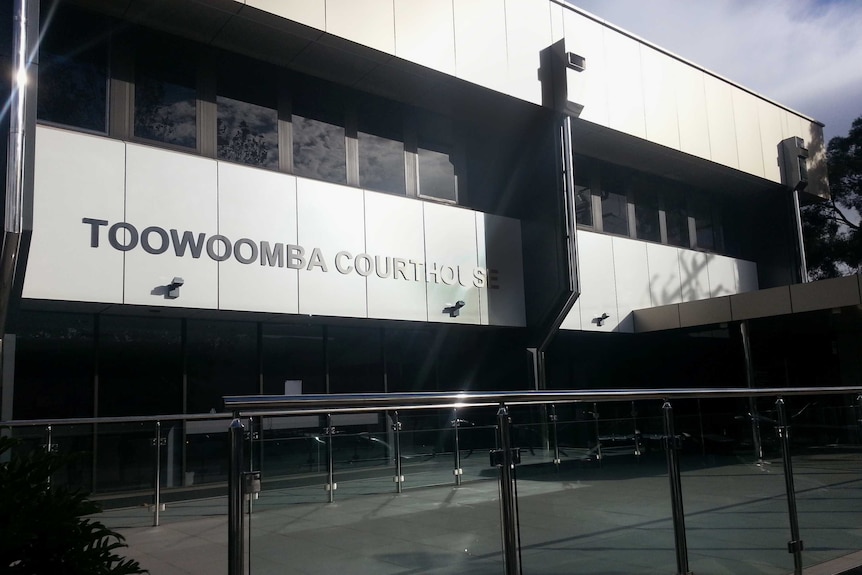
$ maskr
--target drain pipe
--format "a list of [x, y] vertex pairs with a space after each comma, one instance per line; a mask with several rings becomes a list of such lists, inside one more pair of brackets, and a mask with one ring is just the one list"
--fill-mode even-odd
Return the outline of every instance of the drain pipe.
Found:
[[20, 273], [20, 253], [25, 251], [32, 225], [32, 193], [28, 193], [28, 189], [32, 190], [32, 160], [34, 153], [34, 142], [37, 65], [35, 58], [38, 33], [38, 0], [15, 0], [14, 8], [13, 53], [14, 76], [8, 111], [10, 124], [8, 140], [6, 175], [4, 236], [0, 256], [0, 339], [4, 336], [9, 307], [17, 275]]

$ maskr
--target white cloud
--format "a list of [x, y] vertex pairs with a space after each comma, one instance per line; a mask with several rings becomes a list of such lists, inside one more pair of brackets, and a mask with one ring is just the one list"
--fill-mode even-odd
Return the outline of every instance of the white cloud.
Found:
[[714, 0], [697, 2], [674, 0], [572, 0], [571, 3], [653, 43], [802, 113], [826, 123], [826, 137], [846, 134], [853, 119], [862, 114], [862, 3], [855, 0]]

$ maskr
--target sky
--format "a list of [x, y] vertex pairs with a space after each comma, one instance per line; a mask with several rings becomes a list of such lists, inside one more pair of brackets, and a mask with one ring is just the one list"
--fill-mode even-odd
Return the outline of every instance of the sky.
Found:
[[846, 136], [853, 119], [862, 116], [862, 0], [567, 0], [572, 4], [638, 36], [790, 108], [825, 124], [824, 135], [827, 141], [834, 136]]

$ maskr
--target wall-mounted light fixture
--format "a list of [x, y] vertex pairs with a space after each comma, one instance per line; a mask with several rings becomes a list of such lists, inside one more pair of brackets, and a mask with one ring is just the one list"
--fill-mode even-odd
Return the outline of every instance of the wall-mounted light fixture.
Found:
[[459, 316], [461, 308], [462, 308], [466, 305], [464, 301], [459, 300], [455, 302], [455, 304], [450, 305], [448, 304], [443, 308], [442, 313], [448, 314], [452, 318]]
[[593, 318], [591, 322], [595, 324], [600, 327], [604, 324], [605, 320], [609, 318], [609, 314], [603, 312], [600, 316]]
[[184, 280], [180, 277], [174, 277], [170, 284], [166, 285], [167, 291], [165, 297], [168, 299], [175, 299], [179, 297], [179, 288], [184, 285]]

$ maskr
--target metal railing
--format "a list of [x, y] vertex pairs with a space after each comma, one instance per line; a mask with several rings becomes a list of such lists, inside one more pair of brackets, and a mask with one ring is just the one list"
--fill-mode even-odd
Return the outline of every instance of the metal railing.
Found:
[[[775, 398], [776, 424], [784, 465], [785, 488], [790, 519], [790, 538], [787, 549], [794, 557], [794, 575], [801, 575], [803, 542], [800, 537], [790, 447], [788, 420], [784, 398], [791, 396], [854, 395], [858, 410], [862, 408], [862, 387], [805, 387], [801, 388], [737, 388], [562, 391], [470, 392], [311, 395], [307, 396], [229, 396], [224, 398], [226, 409], [233, 413], [234, 419], [230, 426], [229, 559], [229, 575], [242, 575], [244, 567], [244, 546], [245, 520], [242, 503], [248, 494], [244, 478], [243, 431], [242, 418], [318, 414], [327, 416], [328, 456], [327, 474], [329, 501], [333, 501], [334, 482], [331, 450], [333, 429], [331, 424], [332, 414], [359, 412], [395, 412], [396, 490], [401, 493], [403, 478], [400, 460], [398, 411], [436, 408], [452, 409], [454, 414], [456, 485], [460, 485], [460, 470], [457, 409], [477, 407], [496, 407], [498, 448], [492, 452], [492, 461], [497, 468], [500, 491], [501, 533], [505, 574], [510, 575], [521, 574], [521, 557], [515, 470], [520, 461], [520, 451], [512, 445], [510, 408], [514, 406], [550, 405], [548, 421], [555, 465], [559, 465], [560, 453], [556, 430], [556, 407], [565, 404], [589, 404], [597, 415], [595, 404], [607, 402], [657, 400], [662, 402], [663, 435], [661, 439], [665, 449], [671, 500], [677, 575], [690, 575], [679, 459], [680, 438], [675, 432], [672, 402], [683, 399], [750, 398]], [[862, 434], [862, 419], [856, 419]], [[636, 440], [635, 454], [640, 455]]]

